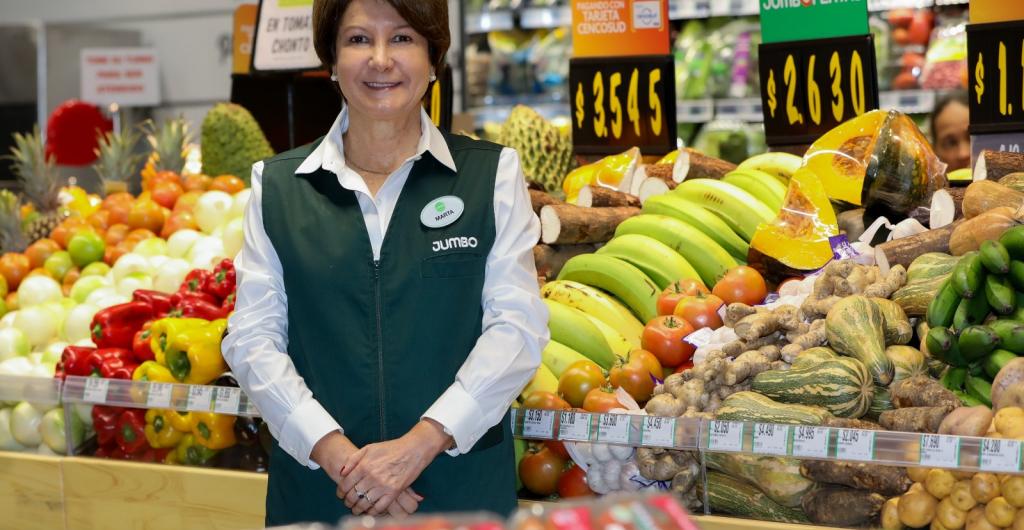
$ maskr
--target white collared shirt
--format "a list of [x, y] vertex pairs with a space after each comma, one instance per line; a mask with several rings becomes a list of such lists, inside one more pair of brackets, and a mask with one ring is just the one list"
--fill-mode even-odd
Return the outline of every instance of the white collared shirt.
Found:
[[[439, 422], [454, 439], [457, 447], [448, 453], [452, 455], [467, 453], [485, 432], [500, 421], [514, 399], [533, 376], [549, 338], [547, 310], [539, 296], [533, 253], [541, 229], [533, 210], [516, 151], [504, 147], [499, 156], [494, 195], [496, 239], [487, 257], [481, 303], [483, 308], [482, 333], [451, 385], [422, 416]], [[312, 470], [320, 467], [309, 458], [315, 443], [332, 431], [345, 431], [315, 398], [287, 354], [288, 310], [281, 263], [264, 228], [262, 210], [262, 161], [253, 165], [251, 182], [252, 194], [245, 213], [244, 246], [235, 260], [238, 287], [236, 305], [221, 349], [239, 384], [256, 406], [283, 450]], [[421, 111], [421, 135], [415, 154], [385, 180], [375, 196], [371, 196], [362, 177], [344, 163], [343, 135], [348, 129], [348, 107], [343, 109], [320, 145], [303, 161], [295, 173], [312, 173], [321, 167], [337, 175], [339, 185], [356, 193], [375, 258], [379, 260], [381, 244], [399, 197], [414, 163], [426, 153], [453, 170], [457, 170], [444, 137]]]

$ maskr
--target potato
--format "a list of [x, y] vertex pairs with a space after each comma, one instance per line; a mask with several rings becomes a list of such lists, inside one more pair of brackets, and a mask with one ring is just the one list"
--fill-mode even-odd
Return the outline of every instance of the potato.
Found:
[[977, 502], [971, 493], [971, 480], [959, 480], [954, 486], [949, 498], [952, 504], [958, 509], [964, 511], [969, 511], [977, 505]]
[[1011, 528], [1013, 530], [1024, 530], [1024, 510], [1018, 510], [1016, 515], [1014, 519], [1014, 522]]
[[922, 491], [920, 492], [914, 492], [905, 494], [900, 500], [897, 509], [900, 522], [911, 527], [922, 527], [930, 524], [935, 517], [939, 501], [926, 492]]
[[999, 482], [995, 475], [988, 473], [978, 473], [971, 479], [971, 494], [978, 503], [984, 504], [1001, 495], [1001, 490]]
[[1008, 527], [1013, 524], [1013, 521], [1016, 515], [1017, 509], [1010, 505], [1003, 496], [994, 499], [986, 505], [985, 512], [985, 516], [988, 521], [994, 525], [1000, 527]]
[[954, 530], [948, 528], [941, 524], [938, 518], [935, 518], [931, 523], [929, 527], [929, 530]]
[[938, 433], [946, 435], [968, 436], [983, 437], [988, 430], [993, 418], [992, 411], [983, 405], [972, 407], [961, 407], [952, 411], [944, 418], [939, 427]]
[[882, 530], [902, 530], [906, 527], [900, 522], [898, 511], [899, 497], [893, 497], [885, 502], [882, 509], [880, 517]]
[[930, 468], [914, 467], [907, 467], [907, 473], [908, 477], [913, 481], [919, 483], [924, 483]]
[[924, 484], [919, 482], [914, 482], [908, 489], [907, 493], [914, 492], [926, 492], [925, 487], [924, 489]]
[[960, 530], [966, 523], [967, 511], [961, 510], [954, 506], [951, 498], [947, 497], [940, 502], [938, 506], [935, 520], [940, 522], [942, 526], [950, 530]]
[[951, 471], [953, 475], [958, 481], [965, 480], [970, 480], [974, 476], [975, 472], [961, 471]]
[[1024, 476], [1008, 476], [1007, 480], [1002, 483], [1001, 490], [1003, 496], [1011, 506], [1018, 508], [1024, 508]]
[[1008, 407], [1002, 409], [997, 412], [994, 418], [994, 425], [996, 429], [1004, 438], [1013, 439], [1019, 439], [1024, 438], [1024, 410], [1018, 407]]
[[968, 513], [966, 523], [966, 530], [999, 530], [999, 527], [994, 526], [986, 519], [984, 506], [977, 506]]
[[925, 481], [925, 487], [929, 494], [938, 499], [943, 499], [949, 496], [956, 481], [952, 474], [946, 470], [936, 468], [929, 471]]
[[993, 381], [991, 395], [993, 409], [998, 410], [1007, 407], [1024, 407], [1024, 357], [1018, 357], [1005, 365]]

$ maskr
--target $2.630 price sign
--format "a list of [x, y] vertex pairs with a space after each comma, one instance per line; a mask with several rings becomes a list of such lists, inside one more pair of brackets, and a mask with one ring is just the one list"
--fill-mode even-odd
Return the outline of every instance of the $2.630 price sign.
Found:
[[676, 123], [674, 62], [671, 55], [603, 58], [585, 58], [571, 59], [569, 76], [573, 144], [576, 152], [584, 154], [606, 154], [617, 153], [635, 146], [646, 154], [665, 154], [676, 148]]
[[1006, 23], [974, 24], [968, 26], [968, 80], [971, 133], [1019, 132], [1024, 129], [1024, 21]]
[[878, 107], [878, 92], [873, 40], [870, 35], [851, 37], [761, 44], [759, 48], [759, 67], [762, 95], [762, 103], [767, 141], [771, 145], [790, 145], [810, 143], [842, 122]]

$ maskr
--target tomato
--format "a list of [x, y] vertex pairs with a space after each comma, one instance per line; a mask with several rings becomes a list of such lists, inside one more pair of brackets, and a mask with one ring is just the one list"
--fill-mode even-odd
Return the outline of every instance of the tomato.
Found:
[[127, 244], [130, 252], [138, 242], [157, 237], [155, 233], [147, 229], [136, 229], [130, 231], [122, 242], [122, 244]]
[[111, 225], [118, 224], [126, 224], [131, 207], [135, 200], [131, 194], [122, 192], [108, 195], [101, 204], [100, 209], [109, 212], [109, 222]]
[[693, 368], [694, 364], [693, 364], [692, 360], [690, 360], [683, 363], [676, 368], [674, 373], [681, 373], [686, 370], [689, 369]]
[[724, 324], [718, 310], [724, 305], [723, 300], [714, 294], [700, 294], [683, 298], [676, 307], [673, 314], [687, 321], [695, 330], [705, 328], [718, 329]]
[[78, 267], [73, 267], [63, 276], [62, 283], [62, 288], [65, 297], [69, 296], [71, 288], [80, 277], [81, 273]]
[[665, 288], [659, 297], [657, 303], [658, 315], [671, 315], [681, 298], [701, 293], [710, 293], [705, 285], [698, 279], [683, 279], [672, 283]]
[[151, 200], [138, 199], [132, 206], [128, 216], [128, 220], [127, 224], [131, 227], [137, 229], [146, 229], [155, 232], [159, 232], [165, 221], [165, 214], [163, 208], [158, 204]]
[[61, 250], [60, 245], [54, 240], [47, 238], [43, 238], [33, 243], [25, 250], [25, 254], [28, 258], [30, 263], [30, 267], [35, 268], [42, 267], [51, 255]]
[[550, 392], [542, 391], [534, 391], [523, 401], [523, 408], [530, 409], [553, 410], [567, 410], [572, 407], [564, 400], [560, 397]]
[[145, 191], [152, 191], [159, 182], [173, 182], [178, 184], [182, 184], [181, 175], [172, 171], [166, 170], [158, 172], [151, 178], [143, 182], [143, 187]]
[[229, 194], [234, 194], [245, 189], [245, 184], [243, 180], [233, 175], [221, 175], [214, 178], [210, 184], [208, 189], [211, 191], [223, 191]]
[[199, 230], [193, 214], [189, 211], [180, 211], [171, 214], [161, 231], [160, 236], [165, 239], [169, 238], [172, 234], [180, 230], [186, 229]]
[[173, 208], [176, 202], [185, 191], [179, 183], [169, 180], [163, 180], [155, 184], [151, 193], [153, 201], [166, 208]]
[[520, 477], [526, 489], [535, 494], [543, 496], [554, 495], [557, 491], [558, 480], [561, 476], [566, 465], [566, 461], [547, 449], [541, 449], [540, 451], [528, 453], [520, 462], [518, 470]]
[[83, 230], [88, 230], [95, 231], [95, 229], [85, 220], [80, 217], [74, 216], [66, 219], [59, 224], [50, 234], [50, 238], [58, 243], [62, 248], [66, 249], [69, 241], [76, 234]]
[[203, 192], [208, 190], [212, 180], [209, 176], [201, 174], [190, 174], [185, 177], [183, 186], [186, 191], [196, 191]]
[[599, 365], [589, 360], [580, 360], [570, 365], [560, 377], [558, 390], [560, 395], [564, 397], [567, 402], [576, 407], [582, 406], [588, 392], [605, 384], [605, 375]]
[[623, 406], [619, 401], [614, 391], [609, 388], [594, 388], [587, 394], [583, 404], [584, 411], [598, 413], [606, 413], [613, 409], [623, 408]]
[[571, 498], [578, 497], [593, 496], [594, 492], [589, 488], [586, 478], [586, 471], [582, 468], [573, 464], [570, 468], [565, 471], [559, 479], [557, 484], [558, 494], [560, 498]]
[[7, 312], [15, 311], [19, 309], [18, 296], [16, 291], [11, 291], [13, 292], [9, 292], [5, 298], [5, 303]]
[[767, 288], [764, 278], [754, 269], [748, 266], [739, 266], [731, 269], [715, 284], [712, 293], [722, 299], [726, 305], [737, 302], [752, 305], [760, 304], [767, 295]]
[[112, 226], [105, 232], [104, 240], [108, 248], [116, 245], [123, 241], [132, 228], [125, 224], [117, 224]]
[[662, 365], [656, 356], [649, 351], [641, 349], [635, 349], [630, 352], [630, 359], [639, 358], [642, 363], [649, 371], [653, 375], [660, 380], [663, 376], [663, 369]]
[[10, 290], [15, 291], [22, 281], [28, 274], [31, 269], [31, 265], [28, 257], [23, 254], [17, 253], [9, 252], [0, 256], [0, 273], [5, 279]]
[[568, 461], [570, 459], [570, 455], [562, 442], [554, 440], [544, 441], [544, 447], [553, 452], [563, 459]]
[[634, 399], [641, 403], [645, 402], [650, 398], [655, 386], [647, 356], [654, 361], [660, 375], [661, 367], [653, 355], [643, 350], [635, 350], [627, 356], [625, 361], [619, 360], [611, 370], [609, 379], [612, 386], [621, 388], [631, 395]]
[[693, 346], [683, 340], [688, 335], [694, 331], [693, 327], [685, 320], [672, 315], [660, 316], [650, 321], [644, 329], [642, 337], [642, 348], [653, 353], [664, 367], [675, 367], [691, 358], [695, 350]]
[[180, 196], [173, 208], [173, 213], [177, 213], [183, 211], [191, 212], [200, 197], [202, 196], [203, 192], [197, 191], [189, 191]]

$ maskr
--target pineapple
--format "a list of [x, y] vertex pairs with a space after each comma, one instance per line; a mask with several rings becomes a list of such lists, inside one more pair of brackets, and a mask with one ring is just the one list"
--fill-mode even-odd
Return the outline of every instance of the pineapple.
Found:
[[31, 135], [14, 134], [15, 146], [10, 149], [14, 172], [25, 196], [35, 208], [39, 216], [28, 225], [25, 231], [30, 242], [47, 237], [63, 218], [59, 196], [61, 185], [61, 179], [52, 155], [48, 157], [37, 126]]
[[145, 155], [134, 152], [140, 136], [138, 133], [126, 129], [119, 133], [111, 132], [105, 133], [99, 142], [99, 146], [95, 151], [99, 161], [93, 166], [102, 181], [105, 195], [119, 191], [127, 191], [127, 180], [139, 167], [141, 162]]
[[189, 129], [188, 122], [182, 117], [167, 120], [158, 128], [152, 120], [147, 121], [143, 126], [147, 136], [147, 140], [153, 150], [155, 171], [169, 171], [180, 174], [184, 167], [186, 161], [185, 156], [185, 148], [192, 138], [192, 133]]
[[8, 190], [0, 190], [0, 252], [22, 252], [27, 248], [28, 241], [24, 232], [20, 216], [21, 202], [18, 196]]

